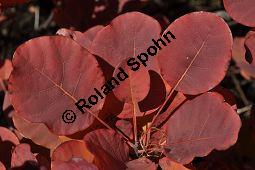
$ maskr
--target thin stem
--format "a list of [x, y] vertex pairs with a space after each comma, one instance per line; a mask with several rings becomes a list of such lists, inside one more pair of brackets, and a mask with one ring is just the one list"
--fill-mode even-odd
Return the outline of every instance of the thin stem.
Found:
[[8, 92], [4, 83], [4, 79], [3, 81], [1, 78], [0, 83], [5, 93], [9, 93]]
[[137, 122], [136, 117], [137, 113], [139, 110], [138, 111], [139, 107], [138, 109], [138, 103], [136, 102], [134, 102], [134, 107], [133, 118], [133, 122], [134, 128], [133, 126], [134, 131], [134, 135], [135, 145], [137, 146], [138, 145], [137, 130]]
[[[152, 122], [150, 123], [148, 128], [146, 130], [143, 136], [142, 137], [143, 140], [145, 134], [146, 136], [148, 132], [149, 132], [157, 118], [162, 111], [166, 104], [169, 100], [173, 94], [175, 90], [175, 89], [171, 89], [171, 91], [164, 102], [159, 109], [156, 114], [153, 118]], [[176, 88], [178, 86], [174, 87]]]
[[250, 112], [252, 108], [252, 105], [249, 105], [242, 108], [238, 109], [237, 108], [237, 112], [239, 115], [246, 112]]
[[39, 29], [39, 25], [40, 13], [40, 7], [38, 6], [36, 7], [35, 8], [35, 18], [34, 25], [34, 29], [37, 30]]

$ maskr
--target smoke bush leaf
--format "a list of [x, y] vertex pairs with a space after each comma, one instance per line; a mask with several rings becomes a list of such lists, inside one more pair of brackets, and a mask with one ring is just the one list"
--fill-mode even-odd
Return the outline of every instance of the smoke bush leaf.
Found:
[[125, 169], [126, 168], [125, 164], [128, 160], [128, 156], [129, 150], [126, 143], [124, 141], [120, 136], [120, 135], [115, 132], [111, 130], [99, 129], [101, 130], [96, 130], [91, 132], [84, 136], [83, 140], [84, 140], [89, 151], [94, 155], [95, 155], [94, 163], [99, 169], [106, 170], [110, 167], [113, 170]]
[[[95, 118], [91, 113], [96, 114], [102, 107], [105, 99], [100, 99], [97, 104], [83, 114], [78, 110], [75, 104], [80, 98], [87, 98], [94, 93], [94, 87], [100, 88], [104, 83], [104, 79], [103, 74], [94, 56], [74, 41], [69, 38], [61, 36], [45, 36], [28, 41], [19, 47], [15, 52], [13, 61], [14, 69], [9, 79], [10, 98], [15, 110], [16, 110], [17, 114], [32, 122], [44, 123], [56, 134], [63, 135], [72, 134], [80, 130], [86, 129], [88, 127], [92, 124]], [[65, 110], [72, 110], [76, 115], [76, 119], [74, 123], [66, 124], [61, 118]]]
[[252, 27], [255, 27], [255, 15], [254, 17], [255, 9], [255, 1], [253, 0], [223, 0], [224, 4], [224, 6], [228, 14], [236, 21], [244, 25]]
[[169, 84], [172, 87], [176, 90], [184, 93], [185, 94], [190, 94], [194, 95], [205, 92], [218, 85], [225, 75], [231, 58], [232, 36], [228, 25], [219, 17], [214, 14], [206, 12], [193, 12], [195, 13], [186, 14], [175, 21], [166, 29], [169, 30], [175, 35], [176, 39], [160, 51], [158, 56], [159, 58], [159, 64], [161, 68], [161, 72], [163, 77]]
[[223, 97], [217, 93], [213, 93], [209, 92], [197, 97], [190, 101], [188, 101], [179, 108], [169, 120], [167, 123], [167, 145], [165, 150], [166, 154], [169, 158], [174, 160], [182, 164], [186, 164], [192, 161], [195, 156], [205, 156], [210, 153], [213, 149], [224, 150], [228, 148], [233, 145], [237, 141], [238, 135], [241, 125], [241, 121], [239, 117], [236, 112], [229, 104], [225, 103]]
[[141, 53], [146, 51], [148, 47], [152, 44], [152, 38], [159, 38], [161, 30], [160, 24], [156, 20], [151, 17], [141, 13], [137, 12], [131, 12], [129, 13], [123, 14], [117, 17], [108, 25], [99, 31], [92, 43], [92, 53], [101, 57], [107, 62], [111, 65], [115, 67], [120, 64], [120, 62], [131, 57], [135, 57]]

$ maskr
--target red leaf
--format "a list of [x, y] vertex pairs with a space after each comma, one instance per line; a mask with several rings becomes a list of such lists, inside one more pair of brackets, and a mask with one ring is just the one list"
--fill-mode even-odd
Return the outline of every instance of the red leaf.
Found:
[[254, 0], [223, 0], [224, 4], [224, 6], [228, 14], [236, 21], [244, 25], [252, 27], [255, 27], [255, 15], [254, 17], [255, 9], [255, 4]]
[[0, 170], [6, 170], [6, 169], [2, 162], [0, 162]]
[[[90, 95], [95, 94], [94, 88], [101, 88], [104, 83], [104, 78], [96, 60], [94, 56], [75, 42], [68, 38], [60, 36], [47, 36], [33, 39], [20, 46], [15, 52], [13, 61], [14, 69], [9, 80], [10, 84], [9, 88], [11, 93], [10, 98], [15, 109], [19, 115], [32, 122], [41, 122], [46, 124], [54, 133], [61, 134], [72, 134], [88, 127], [93, 123], [94, 117], [92, 114], [96, 115], [103, 105], [105, 99], [99, 99], [97, 104], [89, 110], [87, 109], [84, 114], [80, 113], [75, 104], [79, 99], [83, 98], [87, 99]], [[76, 115], [76, 121], [71, 124], [64, 123], [62, 116], [65, 110], [72, 110]]]
[[[117, 17], [107, 26], [102, 29], [96, 36], [92, 44], [92, 53], [97, 55], [101, 57], [105, 60], [110, 64], [115, 67], [120, 64], [120, 62], [131, 57], [135, 57], [141, 53], [146, 51], [148, 47], [152, 44], [152, 39], [158, 38], [160, 34], [161, 30], [159, 23], [154, 19], [144, 14], [137, 12], [129, 12], [131, 13], [126, 13]], [[148, 64], [153, 62], [152, 61], [148, 61]]]
[[117, 127], [126, 135], [132, 139], [133, 138], [132, 129], [132, 125], [129, 121], [125, 120], [120, 120], [116, 122], [116, 127]]
[[236, 142], [238, 137], [238, 133], [241, 126], [241, 121], [235, 110], [231, 108], [231, 106], [224, 102], [223, 97], [216, 93], [206, 93], [190, 101], [188, 101], [178, 109], [170, 119], [169, 118], [167, 132], [168, 136], [167, 141], [167, 146], [165, 150], [168, 157], [182, 164], [186, 164], [192, 161], [195, 156], [205, 156], [210, 153], [213, 149], [224, 150], [228, 148]]
[[[137, 116], [143, 116], [152, 114], [158, 107], [162, 105], [165, 99], [166, 93], [170, 93], [169, 92], [171, 88], [166, 88], [165, 85], [168, 86], [163, 80], [160, 75], [156, 72], [151, 70], [149, 70], [150, 80], [150, 85], [148, 94], [142, 101], [138, 102], [139, 110], [140, 108], [141, 113], [137, 114]], [[118, 116], [120, 118], [124, 119], [128, 118], [132, 118], [133, 116], [134, 107], [133, 104], [125, 103], [125, 104], [121, 112]], [[142, 68], [141, 68], [139, 69], [144, 69]]]
[[0, 136], [1, 142], [5, 141], [9, 141], [10, 142], [14, 145], [18, 145], [19, 144], [19, 140], [18, 139], [11, 131], [6, 128], [2, 127], [0, 127]]
[[107, 170], [107, 168], [111, 167], [111, 170], [114, 170], [125, 169], [125, 164], [128, 160], [129, 149], [128, 148], [126, 144], [123, 140], [116, 132], [109, 130], [100, 129], [89, 133], [85, 136], [83, 140], [85, 141], [86, 145], [91, 153], [95, 155], [95, 157], [94, 164], [101, 170]]
[[79, 158], [73, 158], [67, 162], [61, 162], [56, 166], [52, 167], [52, 170], [82, 170], [80, 169], [89, 170], [98, 170], [98, 169], [94, 164], [90, 163], [89, 164], [86, 160]]
[[130, 69], [126, 64], [126, 60], [125, 60], [118, 66], [117, 66], [113, 74], [113, 75], [117, 75], [117, 74], [121, 75], [122, 79], [124, 77], [124, 73], [120, 74], [121, 70], [118, 68], [122, 68], [127, 75], [127, 79], [122, 82], [120, 82], [120, 85], [116, 86], [113, 91], [116, 97], [121, 101], [126, 103], [130, 103], [136, 105], [138, 101], [142, 101], [148, 94], [150, 89], [150, 77], [148, 71], [144, 68], [146, 67], [141, 67], [139, 70], [135, 71], [130, 70]]
[[6, 167], [10, 167], [11, 164], [10, 159], [11, 161], [11, 151], [14, 146], [19, 144], [19, 141], [17, 137], [9, 130], [3, 127], [0, 127], [0, 162], [2, 162]]
[[12, 168], [25, 167], [29, 166], [36, 167], [38, 166], [38, 163], [36, 158], [30, 150], [30, 146], [27, 144], [18, 144], [13, 151], [12, 156], [11, 162], [11, 166]]
[[13, 115], [13, 121], [16, 128], [23, 136], [30, 139], [35, 143], [39, 145], [43, 146], [47, 148], [52, 149], [59, 145], [61, 142], [59, 136], [55, 135], [50, 131], [49, 130], [45, 124], [41, 123], [32, 123], [24, 119], [16, 113], [16, 114]]
[[13, 69], [11, 61], [8, 59], [6, 59], [3, 64], [0, 68], [0, 79], [7, 80], [9, 77]]
[[245, 53], [246, 51], [244, 46], [245, 38], [239, 38], [239, 37], [234, 39], [233, 49], [232, 56], [233, 54], [233, 58], [237, 65], [240, 69], [242, 76], [247, 79], [254, 78], [255, 78], [255, 62], [252, 62], [252, 64], [249, 64], [245, 59]]
[[170, 31], [175, 35], [176, 39], [170, 43], [167, 47], [163, 48], [159, 53], [159, 65], [160, 65], [163, 78], [176, 90], [188, 94], [195, 95], [209, 90], [216, 86], [225, 76], [231, 56], [232, 38], [230, 30], [226, 23], [219, 17], [212, 13], [204, 12], [195, 12], [183, 16], [172, 23], [165, 32]]
[[70, 30], [68, 29], [62, 28], [58, 30], [56, 34], [59, 35], [60, 35], [71, 38], [72, 39], [75, 41], [81, 46], [87, 49], [88, 50], [89, 50], [92, 42], [85, 36], [84, 35], [82, 32]]
[[189, 169], [180, 164], [173, 161], [172, 161], [166, 157], [163, 158], [159, 160], [159, 164], [162, 169], [163, 170], [189, 170]]
[[97, 33], [104, 27], [100, 25], [99, 25], [91, 28], [85, 32], [84, 33], [77, 31], [75, 31], [63, 28], [59, 29], [56, 34], [64, 36], [71, 38], [83, 47], [90, 51], [92, 43], [92, 42]]
[[89, 29], [82, 34], [87, 38], [87, 41], [83, 44], [83, 48], [84, 47], [90, 50], [92, 45], [92, 43], [98, 32], [102, 30], [104, 27], [105, 26], [100, 25], [96, 25], [98, 26], [95, 26]]
[[171, 103], [168, 107], [166, 111], [165, 111], [156, 118], [158, 119], [156, 119], [154, 124], [152, 125], [156, 127], [157, 127], [164, 124], [174, 112], [177, 108], [181, 106], [186, 100], [186, 97], [181, 93], [179, 92], [175, 94], [171, 100], [170, 98]]
[[141, 169], [148, 170], [156, 170], [157, 168], [156, 164], [151, 161], [148, 159], [144, 157], [145, 158], [134, 159], [136, 160], [130, 161], [126, 164], [127, 166], [127, 170], [143, 170]]
[[69, 161], [73, 162], [72, 159], [75, 158], [80, 158], [90, 163], [94, 160], [94, 155], [88, 151], [88, 150], [84, 142], [82, 141], [74, 140], [70, 140], [72, 141], [68, 141], [61, 144], [53, 151], [52, 156], [52, 167], [57, 167], [65, 162], [68, 164]]

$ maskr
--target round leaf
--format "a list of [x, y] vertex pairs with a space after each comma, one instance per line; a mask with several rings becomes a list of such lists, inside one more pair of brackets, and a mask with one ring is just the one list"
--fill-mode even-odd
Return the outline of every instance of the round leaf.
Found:
[[149, 71], [144, 68], [146, 67], [141, 67], [139, 70], [135, 71], [130, 70], [130, 69], [126, 64], [125, 59], [115, 70], [113, 74], [114, 75], [120, 74], [120, 72], [119, 68], [123, 69], [124, 71], [127, 75], [127, 79], [122, 82], [116, 87], [115, 87], [113, 91], [117, 98], [123, 102], [129, 103], [133, 104], [143, 100], [148, 94], [150, 89], [150, 77], [148, 72]]
[[223, 97], [217, 93], [206, 93], [190, 101], [188, 101], [179, 108], [169, 120], [167, 123], [167, 145], [165, 149], [166, 154], [169, 158], [174, 160], [182, 164], [186, 164], [192, 161], [193, 158], [197, 156], [201, 157], [207, 155], [214, 149], [220, 150], [224, 150], [228, 148], [234, 144], [237, 140], [239, 131], [241, 126], [241, 122], [239, 117], [236, 112], [229, 104], [225, 103]]
[[225, 76], [231, 57], [232, 38], [230, 30], [227, 24], [219, 17], [212, 13], [204, 12], [195, 12], [183, 16], [176, 20], [168, 27], [166, 31], [170, 31], [175, 35], [176, 39], [170, 43], [167, 47], [163, 48], [159, 53], [159, 63], [163, 77], [169, 84], [172, 87], [177, 90], [186, 94], [190, 94], [194, 95], [208, 91], [217, 85]]
[[253, 0], [224, 0], [224, 6], [228, 14], [236, 21], [244, 25], [252, 27], [255, 27], [255, 15], [254, 17], [255, 9], [255, 1]]
[[105, 167], [109, 167], [113, 170], [125, 169], [126, 167], [124, 163], [128, 161], [128, 157], [129, 149], [124, 141], [119, 134], [111, 130], [100, 129], [89, 133], [85, 136], [83, 140], [85, 141], [87, 147], [91, 153], [95, 156], [94, 163], [99, 169], [104, 169]]
[[131, 13], [126, 13], [117, 17], [107, 26], [102, 29], [96, 36], [92, 44], [92, 53], [97, 55], [101, 57], [105, 60], [110, 64], [115, 67], [121, 62], [125, 59], [132, 57], [135, 57], [141, 53], [146, 51], [148, 47], [152, 44], [152, 39], [155, 39], [159, 37], [161, 30], [159, 23], [154, 19], [144, 14], [137, 12], [129, 12]]
[[[11, 95], [10, 96], [12, 104], [19, 115], [32, 122], [36, 122], [45, 123], [54, 133], [62, 135], [72, 134], [76, 132], [84, 129], [90, 126], [95, 118], [92, 114], [97, 114], [102, 107], [105, 99], [100, 99], [97, 104], [90, 109], [85, 110], [84, 115], [78, 110], [75, 104], [79, 99], [84, 98], [86, 99], [94, 93], [95, 95], [94, 88], [101, 88], [104, 83], [104, 79], [103, 74], [94, 56], [71, 39], [61, 36], [46, 36], [30, 40], [19, 47], [15, 52], [13, 61], [14, 69], [9, 79], [10, 85], [9, 87]], [[74, 123], [67, 124], [62, 120], [62, 116], [65, 110], [72, 110], [76, 115], [76, 119]]]

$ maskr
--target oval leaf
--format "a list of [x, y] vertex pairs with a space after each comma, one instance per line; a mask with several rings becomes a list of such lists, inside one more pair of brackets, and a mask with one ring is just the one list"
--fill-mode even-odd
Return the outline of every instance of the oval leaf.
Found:
[[223, 97], [216, 93], [206, 93], [190, 101], [188, 101], [177, 110], [172, 117], [168, 120], [167, 135], [168, 135], [167, 142], [167, 146], [165, 150], [168, 157], [182, 164], [186, 164], [192, 161], [195, 156], [205, 156], [210, 153], [213, 149], [222, 150], [227, 149], [237, 141], [238, 135], [239, 130], [241, 126], [241, 122], [239, 117], [236, 112], [229, 104], [225, 103]]
[[255, 27], [255, 15], [254, 17], [255, 9], [255, 1], [253, 0], [223, 0], [224, 4], [224, 6], [228, 14], [236, 21], [244, 25], [252, 27]]
[[148, 47], [152, 44], [152, 39], [158, 38], [160, 36], [161, 28], [158, 22], [154, 19], [144, 14], [137, 12], [129, 12], [131, 13], [126, 13], [117, 17], [107, 26], [102, 29], [96, 36], [92, 44], [92, 53], [97, 55], [101, 57], [105, 60], [110, 64], [115, 67], [121, 63], [124, 60], [131, 57], [135, 57], [141, 53], [146, 51]]
[[[141, 67], [139, 70], [135, 71], [130, 70], [128, 66], [126, 64], [126, 60], [123, 61], [115, 70], [113, 74], [114, 75], [118, 75], [123, 78], [126, 73], [126, 75], [127, 79], [120, 83], [113, 91], [115, 95], [120, 101], [133, 104], [143, 100], [148, 94], [150, 89], [150, 77], [148, 72], [149, 71], [144, 68], [146, 67]], [[120, 69], [124, 71], [120, 71], [120, 70]]]
[[[11, 95], [10, 96], [12, 104], [19, 115], [32, 122], [40, 122], [44, 123], [55, 133], [61, 135], [73, 134], [88, 127], [93, 123], [94, 117], [92, 114], [96, 115], [102, 107], [105, 99], [100, 99], [97, 104], [90, 109], [85, 110], [84, 115], [78, 110], [75, 104], [79, 99], [83, 98], [87, 99], [90, 95], [95, 94], [93, 87], [100, 88], [104, 83], [104, 79], [103, 74], [94, 56], [71, 39], [61, 36], [47, 36], [30, 40], [19, 47], [15, 52], [13, 61], [14, 69], [9, 79], [10, 85], [9, 87]], [[72, 110], [76, 116], [76, 120], [72, 123], [67, 124], [62, 119], [65, 110]]]
[[41, 123], [33, 123], [28, 121], [24, 119], [20, 116], [16, 114], [14, 114], [13, 117], [13, 121], [15, 126], [20, 133], [25, 137], [30, 139], [35, 143], [39, 145], [43, 146], [47, 148], [52, 149], [59, 145], [61, 142], [60, 137], [54, 134], [50, 131], [49, 130], [45, 124]]
[[88, 150], [84, 142], [82, 141], [75, 140], [71, 140], [61, 144], [53, 151], [52, 156], [52, 165], [53, 167], [57, 166], [56, 167], [64, 162], [66, 162], [70, 161], [74, 158], [81, 158], [84, 160], [85, 160], [90, 163], [94, 160], [94, 155], [88, 151]]
[[120, 135], [115, 132], [111, 130], [100, 129], [89, 133], [85, 136], [83, 140], [85, 141], [86, 145], [91, 153], [95, 155], [95, 157], [94, 164], [100, 169], [108, 169], [105, 167], [111, 167], [111, 170], [115, 170], [124, 169], [126, 168], [125, 164], [128, 160], [129, 149], [128, 149], [127, 145], [124, 141], [120, 136]]
[[233, 58], [237, 65], [240, 69], [240, 71], [243, 77], [247, 79], [255, 78], [255, 62], [252, 62], [250, 65], [245, 59], [245, 52], [246, 52], [244, 44], [245, 40], [245, 38], [241, 37], [236, 37], [235, 39], [234, 37], [233, 52]]
[[227, 24], [219, 17], [212, 13], [204, 12], [194, 12], [181, 17], [172, 23], [165, 32], [170, 31], [175, 35], [176, 39], [159, 52], [159, 63], [163, 77], [175, 91], [177, 90], [186, 94], [190, 94], [195, 95], [209, 90], [216, 86], [225, 76], [231, 57], [232, 38], [230, 30]]

